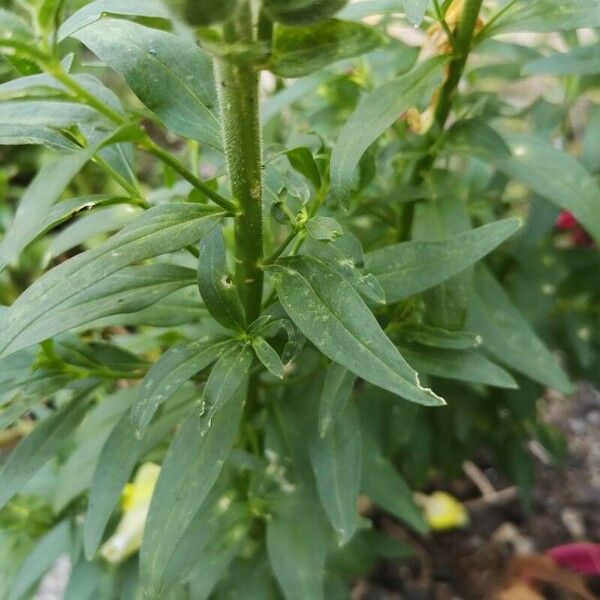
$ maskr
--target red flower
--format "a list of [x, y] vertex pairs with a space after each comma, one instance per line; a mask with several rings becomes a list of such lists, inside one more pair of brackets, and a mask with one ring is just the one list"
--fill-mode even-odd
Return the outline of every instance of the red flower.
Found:
[[561, 230], [568, 230], [572, 229], [578, 225], [577, 221], [573, 214], [567, 211], [562, 211], [557, 218], [555, 223], [557, 228]]

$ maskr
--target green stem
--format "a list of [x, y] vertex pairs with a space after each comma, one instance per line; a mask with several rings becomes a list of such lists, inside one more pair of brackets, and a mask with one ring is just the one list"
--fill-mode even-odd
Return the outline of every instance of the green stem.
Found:
[[[454, 36], [456, 56], [449, 65], [447, 78], [440, 92], [434, 115], [433, 135], [441, 135], [448, 120], [457, 89], [463, 74], [472, 45], [476, 26], [483, 0], [466, 0], [464, 8]], [[436, 158], [436, 153], [430, 145], [429, 151], [416, 164], [411, 179], [411, 184], [417, 184], [423, 181], [425, 173], [433, 166]], [[414, 217], [415, 205], [411, 203], [405, 207], [401, 218], [398, 239], [403, 242], [409, 237]]]
[[292, 230], [285, 239], [275, 251], [269, 256], [262, 261], [262, 268], [266, 267], [272, 264], [282, 255], [285, 250], [293, 240], [298, 234], [298, 230]]
[[[259, 74], [252, 66], [234, 64], [222, 59], [216, 59], [215, 63], [228, 172], [232, 195], [239, 205], [239, 211], [235, 219], [235, 255], [236, 265], [235, 278], [246, 312], [248, 322], [255, 320], [260, 314], [263, 289], [263, 275], [261, 264], [263, 256], [262, 213], [263, 180], [262, 175], [262, 147], [259, 112]], [[240, 12], [237, 21], [227, 26], [226, 35], [229, 41], [253, 41], [251, 8], [248, 2]]]
[[438, 0], [434, 0], [434, 7], [437, 19], [444, 30], [449, 41], [452, 47], [454, 53], [456, 53], [457, 49], [455, 40], [453, 32], [451, 31], [447, 22], [443, 14], [439, 4]]
[[454, 97], [466, 65], [482, 3], [482, 0], [467, 0], [464, 8], [454, 36], [456, 46], [457, 56], [450, 64], [447, 78], [441, 91], [435, 114], [435, 123], [441, 130], [444, 127], [449, 115]]
[[143, 142], [142, 147], [145, 151], [154, 156], [170, 167], [196, 188], [201, 191], [214, 202], [229, 212], [235, 214], [238, 210], [238, 206], [233, 202], [225, 198], [205, 184], [170, 153], [166, 151], [151, 140], [149, 139]]
[[[219, 206], [232, 213], [236, 212], [237, 206], [207, 186], [171, 154], [160, 147], [141, 129], [144, 134], [144, 140], [139, 144], [140, 148], [151, 154], [169, 166], [182, 177], [203, 193]], [[123, 116], [90, 93], [65, 71], [59, 62], [49, 67], [48, 72], [56, 79], [64, 85], [74, 94], [76, 98], [95, 109], [109, 120], [119, 126], [127, 125], [128, 119]]]

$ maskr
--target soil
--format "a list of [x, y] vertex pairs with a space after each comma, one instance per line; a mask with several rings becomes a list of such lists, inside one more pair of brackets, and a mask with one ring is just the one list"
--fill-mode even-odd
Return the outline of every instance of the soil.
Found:
[[[555, 546], [576, 541], [589, 541], [600, 543], [600, 393], [583, 383], [571, 399], [552, 395], [544, 402], [544, 418], [559, 428], [565, 436], [568, 444], [566, 464], [561, 468], [551, 465], [541, 448], [532, 445], [531, 449], [537, 459], [537, 477], [531, 512], [526, 513], [511, 486], [493, 468], [479, 471], [496, 490], [502, 490], [492, 501], [466, 500], [471, 519], [468, 528], [434, 535], [428, 540], [411, 540], [417, 555], [408, 561], [382, 564], [371, 575], [369, 581], [358, 582], [353, 591], [354, 600], [471, 600], [490, 599], [506, 582], [508, 568], [515, 556], [529, 556], [541, 553]], [[464, 480], [455, 482], [451, 488], [460, 498], [468, 498], [474, 486], [474, 478], [465, 476]], [[379, 524], [392, 535], [406, 540], [408, 535], [400, 526], [383, 516]], [[594, 597], [600, 598], [600, 579], [586, 582]], [[555, 591], [546, 598], [576, 598]]]

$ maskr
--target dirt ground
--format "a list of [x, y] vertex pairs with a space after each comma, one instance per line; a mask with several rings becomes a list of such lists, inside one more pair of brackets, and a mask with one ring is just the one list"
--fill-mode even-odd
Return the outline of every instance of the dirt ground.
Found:
[[[471, 522], [466, 529], [435, 535], [426, 542], [416, 542], [417, 555], [409, 561], [381, 565], [372, 575], [370, 581], [357, 583], [353, 593], [354, 600], [476, 600], [493, 598], [495, 591], [505, 583], [508, 566], [514, 557], [541, 553], [555, 546], [575, 541], [589, 541], [600, 543], [600, 393], [583, 383], [572, 398], [550, 397], [545, 403], [545, 418], [561, 430], [568, 441], [568, 457], [562, 470], [551, 465], [541, 448], [531, 447], [538, 461], [532, 512], [526, 515], [512, 488], [492, 468], [477, 472], [454, 484], [457, 495], [471, 487], [480, 475], [484, 475], [482, 483], [485, 489], [486, 479], [501, 493], [489, 497], [489, 501], [468, 501]], [[395, 524], [384, 518], [381, 524], [389, 533], [401, 537], [406, 534]], [[586, 582], [594, 597], [600, 598], [600, 580]], [[547, 593], [546, 598], [577, 598], [555, 591]]]

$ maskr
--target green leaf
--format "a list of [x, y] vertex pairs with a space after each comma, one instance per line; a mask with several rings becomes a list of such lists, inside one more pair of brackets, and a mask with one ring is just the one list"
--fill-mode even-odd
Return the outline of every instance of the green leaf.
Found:
[[297, 487], [294, 493], [283, 497], [277, 501], [277, 511], [267, 523], [267, 548], [272, 568], [286, 600], [324, 600], [323, 585], [323, 575], [326, 556], [330, 542], [330, 536], [327, 522], [315, 498], [305, 492], [304, 487]]
[[424, 350], [402, 348], [402, 353], [405, 358], [420, 371], [426, 374], [443, 378], [474, 382], [494, 387], [514, 389], [519, 387], [511, 375], [478, 352], [465, 350], [461, 351], [429, 348]]
[[[173, 266], [164, 265], [160, 266], [140, 267], [136, 271], [115, 275], [107, 281], [102, 280], [129, 264], [172, 252], [198, 240], [209, 232], [223, 214], [221, 210], [198, 204], [174, 203], [155, 207], [145, 212], [141, 217], [101, 245], [66, 261], [48, 272], [27, 289], [9, 309], [0, 313], [0, 327], [4, 334], [0, 347], [0, 357], [34, 344], [54, 334], [76, 325], [61, 325], [57, 318], [68, 318], [79, 325], [108, 314], [119, 314], [119, 304], [123, 312], [135, 310], [149, 305], [160, 298], [160, 292], [144, 299], [138, 294], [133, 303], [127, 306], [127, 294], [119, 301], [119, 292], [156, 284], [151, 277], [144, 278], [144, 269], [150, 269], [146, 275], [150, 275], [153, 268], [158, 270], [153, 279], [163, 270], [163, 277], [173, 283]], [[97, 300], [95, 307], [96, 314], [87, 316], [81, 307], [84, 303]], [[54, 331], [50, 332], [38, 325], [41, 318], [54, 324]], [[127, 280], [135, 272], [139, 274], [139, 280], [133, 284]], [[181, 286], [181, 270], [177, 276], [179, 283], [171, 291]], [[72, 309], [79, 305], [79, 313]]]
[[313, 344], [324, 354], [364, 379], [411, 401], [430, 406], [439, 406], [445, 404], [444, 400], [434, 394], [431, 390], [421, 387], [417, 373], [408, 365], [382, 330], [374, 316], [354, 289], [339, 275], [323, 264], [303, 256], [284, 258], [273, 268], [275, 275], [275, 284], [280, 302], [292, 320]]
[[122, 204], [96, 210], [82, 217], [75, 222], [66, 227], [53, 237], [45, 253], [44, 259], [46, 264], [58, 256], [103, 234], [114, 232], [120, 230], [142, 212], [141, 208], [126, 204]]
[[361, 477], [361, 428], [356, 408], [350, 401], [336, 419], [324, 437], [315, 436], [310, 445], [310, 457], [321, 502], [336, 532], [341, 546], [346, 543], [353, 537], [358, 525], [358, 513], [357, 508]]
[[553, 147], [546, 142], [533, 136], [512, 134], [504, 137], [512, 152], [512, 157], [498, 160], [498, 167], [510, 177], [519, 181], [540, 195], [551, 201], [561, 208], [570, 211], [596, 241], [600, 242], [600, 189], [596, 181], [575, 158]]
[[79, 424], [83, 418], [87, 409], [87, 402], [80, 397], [76, 397], [72, 402], [40, 423], [17, 447], [11, 454], [0, 472], [0, 509], [4, 507], [49, 460], [54, 457], [57, 451], [66, 439]]
[[309, 239], [305, 245], [308, 253], [327, 265], [342, 276], [359, 294], [369, 302], [376, 304], [385, 304], [386, 300], [384, 289], [372, 273], [364, 273], [364, 256], [361, 242], [351, 233], [346, 231], [343, 236], [328, 242], [313, 241], [314, 237]]
[[74, 545], [72, 527], [69, 520], [65, 519], [56, 525], [37, 542], [19, 569], [6, 600], [18, 600], [24, 597], [42, 577], [45, 573], [51, 569], [55, 562], [61, 555], [71, 553]]
[[408, 73], [376, 89], [365, 97], [342, 129], [332, 152], [331, 161], [331, 181], [332, 191], [339, 201], [345, 202], [350, 194], [358, 164], [362, 156], [372, 143], [397, 121], [406, 110], [427, 100], [442, 81], [442, 66], [445, 62], [446, 58], [437, 58], [421, 64]]
[[502, 136], [510, 151], [509, 154], [489, 151], [488, 140], [501, 137], [492, 129], [481, 121], [470, 121], [462, 124], [458, 132], [459, 144], [451, 143], [452, 147], [477, 157], [497, 167], [509, 177], [516, 180], [563, 209], [571, 212], [576, 218], [595, 239], [600, 241], [600, 189], [596, 181], [586, 170], [577, 159], [557, 149], [540, 139], [531, 135], [509, 134]]
[[167, 436], [171, 437], [173, 428], [181, 417], [189, 411], [187, 403], [191, 395], [188, 390], [172, 400], [174, 407], [169, 406], [170, 410], [166, 412], [150, 427], [146, 436], [142, 439], [136, 435], [128, 413], [123, 416], [112, 431], [102, 449], [92, 481], [84, 527], [84, 546], [86, 557], [92, 561], [102, 540], [103, 534], [112, 512], [118, 502], [123, 490], [141, 456]]
[[65, 21], [60, 28], [58, 37], [60, 42], [61, 41], [77, 32], [77, 31], [107, 15], [115, 15], [137, 17], [144, 17], [170, 19], [171, 15], [161, 0], [97, 0], [84, 6]]
[[107, 578], [107, 574], [99, 564], [87, 562], [84, 558], [76, 563], [71, 572], [67, 589], [65, 591], [64, 600], [94, 600], [101, 597], [103, 584]]
[[142, 436], [159, 406], [170, 398], [183, 384], [220, 357], [228, 348], [232, 344], [231, 340], [224, 340], [220, 338], [205, 338], [188, 343], [176, 345], [169, 349], [153, 366], [148, 372], [143, 381], [137, 398], [132, 408], [131, 419], [138, 436]]
[[139, 458], [142, 441], [136, 436], [127, 414], [125, 415], [114, 428], [103, 446], [93, 478], [84, 526], [84, 545], [86, 557], [91, 561], [94, 557], [102, 539], [103, 534], [111, 514]]
[[407, 18], [413, 25], [418, 26], [422, 23], [424, 17], [429, 4], [429, 0], [403, 0], [405, 14]]
[[600, 106], [594, 104], [590, 109], [589, 116], [582, 143], [582, 152], [581, 161], [590, 173], [596, 173], [600, 168]]
[[75, 447], [68, 457], [59, 467], [56, 484], [52, 500], [53, 507], [56, 513], [60, 513], [72, 500], [89, 488], [104, 444], [122, 415], [128, 410], [135, 394], [135, 389], [126, 388], [107, 397], [91, 408], [74, 436], [73, 442]]
[[284, 375], [284, 366], [278, 354], [272, 346], [263, 338], [257, 335], [252, 341], [252, 345], [257, 357], [266, 369], [277, 378], [283, 379]]
[[[467, 207], [458, 194], [447, 190], [458, 187], [459, 182], [449, 174], [436, 177], [434, 173], [430, 180], [435, 198], [426, 203], [421, 203], [416, 206], [413, 220], [412, 233], [414, 241], [433, 241], [451, 239], [472, 229]], [[472, 268], [468, 267], [444, 282], [428, 290], [423, 294], [424, 312], [423, 319], [426, 324], [460, 332], [464, 327], [471, 288]]]
[[289, 27], [279, 24], [275, 29], [273, 51], [269, 65], [270, 70], [281, 77], [301, 77], [339, 60], [353, 57], [373, 50], [385, 43], [386, 38], [377, 30], [361, 24], [332, 19], [316, 25], [297, 27]]
[[446, 240], [429, 242], [413, 241], [384, 247], [364, 255], [366, 269], [375, 275], [385, 291], [387, 302], [393, 303], [421, 292], [447, 280], [477, 262], [518, 230], [521, 222], [516, 217], [488, 224]]
[[0, 272], [10, 262], [16, 258], [22, 250], [44, 230], [46, 221], [54, 204], [67, 187], [72, 179], [92, 157], [93, 149], [86, 149], [75, 153], [57, 157], [52, 159], [43, 166], [28, 187], [20, 202], [13, 222], [0, 245]]
[[356, 376], [345, 368], [333, 361], [327, 369], [323, 389], [321, 393], [319, 408], [319, 430], [321, 437], [325, 436], [343, 412], [351, 396], [353, 387], [356, 380]]
[[205, 143], [218, 149], [222, 146], [220, 125], [214, 112], [217, 103], [210, 57], [199, 47], [171, 33], [148, 28], [126, 20], [103, 18], [78, 31], [74, 36], [83, 43], [106, 64], [119, 73], [139, 99], [174, 133]]
[[[236, 556], [240, 553], [244, 546], [244, 542], [251, 523], [246, 513], [246, 518], [235, 523], [228, 529], [223, 528], [220, 537], [198, 554], [198, 563], [190, 578], [189, 583], [190, 596], [196, 600], [208, 600], [212, 595], [213, 590], [226, 573], [227, 569]], [[210, 569], [205, 568], [206, 564], [210, 564]]]
[[[355, 0], [343, 9], [339, 16], [342, 18], [352, 20], [361, 20], [366, 17], [389, 13], [396, 13], [401, 11], [400, 7], [404, 0]], [[418, 2], [421, 0], [415, 0]]]
[[234, 15], [239, 6], [239, 0], [223, 0], [219, 2], [214, 2], [214, 0], [172, 0], [171, 5], [175, 4], [178, 11], [187, 21], [190, 24], [197, 27], [205, 27], [226, 21]]
[[148, 307], [168, 294], [194, 283], [194, 270], [167, 264], [157, 264], [125, 268], [118, 272], [80, 290], [72, 290], [70, 296], [52, 304], [59, 294], [51, 289], [27, 303], [22, 296], [13, 306], [0, 316], [0, 323], [5, 326], [6, 338], [2, 340], [2, 355], [7, 355], [45, 340], [60, 333], [91, 323], [103, 317], [138, 311]]
[[253, 359], [253, 353], [249, 345], [237, 345], [226, 352], [218, 359], [211, 371], [204, 389], [202, 410], [200, 424], [200, 432], [203, 436], [212, 426], [212, 422], [215, 416], [230, 401], [248, 375]]
[[22, 382], [21, 387], [9, 401], [0, 403], [6, 405], [0, 412], [0, 430], [7, 428], [17, 421], [21, 416], [44, 400], [60, 390], [66, 388], [71, 380], [70, 376], [51, 370], [41, 369], [37, 369], [34, 374], [29, 374], [28, 381]]
[[309, 235], [316, 240], [325, 241], [333, 241], [343, 235], [343, 230], [341, 225], [334, 219], [330, 217], [320, 216], [314, 216], [306, 224], [306, 228]]
[[59, 132], [49, 127], [41, 125], [2, 124], [0, 135], [0, 145], [18, 146], [19, 145], [43, 145], [56, 150], [74, 151], [78, 147]]
[[531, 75], [551, 74], [552, 75], [594, 75], [600, 72], [600, 44], [597, 43], [586, 46], [574, 48], [564, 53], [555, 53], [550, 56], [531, 61], [525, 64], [523, 68], [524, 74]]
[[422, 345], [430, 347], [463, 350], [472, 349], [481, 345], [481, 340], [478, 336], [471, 332], [463, 331], [452, 331], [420, 324], [403, 326], [400, 331], [401, 338], [408, 341], [417, 342]]
[[330, 18], [346, 4], [349, 0], [264, 0], [263, 5], [265, 10], [272, 20], [289, 25], [299, 25], [313, 23]]
[[228, 269], [226, 261], [226, 249], [223, 234], [220, 227], [216, 227], [207, 235], [202, 238], [199, 245], [198, 274], [198, 285], [204, 304], [212, 316], [225, 327], [236, 330], [244, 330], [246, 326], [246, 320], [244, 310], [235, 284]]
[[293, 168], [307, 178], [313, 185], [315, 189], [319, 189], [321, 185], [321, 175], [311, 151], [305, 147], [299, 147], [286, 152], [288, 160]]
[[537, 336], [527, 321], [512, 303], [506, 293], [493, 276], [483, 269], [478, 269], [475, 274], [473, 294], [469, 312], [469, 329], [478, 333], [483, 339], [483, 347], [488, 351], [500, 362], [542, 384], [567, 394], [572, 388], [568, 379], [551, 354]]
[[376, 504], [410, 526], [414, 530], [423, 535], [428, 532], [428, 527], [421, 511], [414, 500], [412, 492], [405, 481], [399, 474], [389, 460], [382, 454], [381, 449], [373, 436], [363, 432], [362, 469], [362, 479], [361, 490]]
[[511, 32], [528, 32], [549, 33], [558, 31], [600, 26], [600, 0], [516, 0], [508, 5], [499, 17], [491, 22], [481, 33], [481, 37], [489, 37]]
[[9, 126], [19, 126], [23, 128], [41, 126], [60, 128], [67, 128], [77, 124], [87, 124], [101, 122], [106, 128], [108, 125], [97, 111], [83, 104], [64, 101], [29, 100], [25, 101], [4, 102], [0, 103], [0, 127]]
[[[194, 572], [203, 567], [209, 561], [213, 563], [209, 555], [211, 551], [222, 549], [224, 540], [227, 547], [232, 534], [248, 517], [248, 508], [236, 498], [233, 491], [223, 491], [225, 487], [217, 483], [205, 501], [195, 514], [193, 520], [179, 541], [166, 569], [162, 583], [162, 590], [166, 591], [172, 589], [176, 583], [189, 581]], [[242, 526], [242, 531], [246, 528]], [[203, 569], [209, 571], [213, 569]]]
[[173, 440], [166, 455], [152, 500], [146, 524], [140, 556], [140, 568], [142, 584], [148, 596], [152, 597], [159, 591], [165, 568], [179, 541], [213, 486], [222, 469], [238, 430], [246, 387], [241, 385], [237, 392], [215, 416], [211, 425], [205, 435], [200, 435], [199, 429], [200, 421], [198, 415], [193, 413], [187, 418]]

